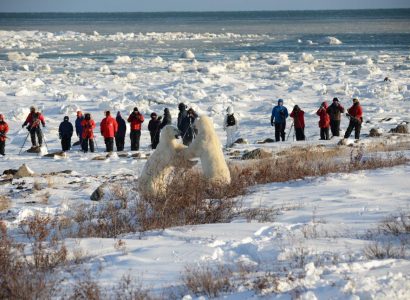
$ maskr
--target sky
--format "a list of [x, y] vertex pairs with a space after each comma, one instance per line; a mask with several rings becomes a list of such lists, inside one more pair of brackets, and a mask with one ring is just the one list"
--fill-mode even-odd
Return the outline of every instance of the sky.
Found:
[[410, 0], [201, 0], [95, 0], [0, 0], [0, 12], [115, 12], [135, 12], [168, 11], [227, 11], [260, 10], [301, 10], [354, 9], [377, 8], [410, 8]]

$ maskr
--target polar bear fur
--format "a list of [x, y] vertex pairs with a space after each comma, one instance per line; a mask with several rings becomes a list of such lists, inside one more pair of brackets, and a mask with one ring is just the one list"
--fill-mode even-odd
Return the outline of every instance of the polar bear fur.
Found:
[[139, 178], [138, 187], [141, 195], [152, 197], [161, 196], [165, 195], [168, 182], [169, 182], [171, 173], [177, 166], [182, 167], [189, 168], [196, 164], [196, 162], [192, 162], [183, 158], [181, 151], [187, 148], [187, 147], [179, 143], [177, 139], [179, 135], [178, 129], [172, 125], [168, 125], [161, 130], [160, 141], [156, 149], [149, 158], [146, 163]]
[[195, 125], [198, 130], [198, 134], [194, 140], [187, 149], [183, 150], [185, 159], [190, 159], [196, 157], [200, 158], [204, 175], [211, 183], [221, 185], [230, 184], [231, 180], [230, 172], [225, 160], [220, 141], [215, 131], [212, 119], [206, 116], [202, 116], [195, 121]]

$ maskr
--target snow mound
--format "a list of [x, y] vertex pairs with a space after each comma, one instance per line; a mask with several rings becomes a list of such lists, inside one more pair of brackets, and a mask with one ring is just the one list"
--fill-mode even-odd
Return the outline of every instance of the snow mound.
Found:
[[14, 95], [19, 97], [22, 96], [31, 96], [32, 94], [32, 92], [31, 91], [26, 88], [28, 87], [22, 86], [24, 87], [20, 87], [14, 94]]
[[46, 65], [43, 65], [36, 68], [38, 69], [35, 69], [39, 72], [46, 73], [51, 73], [52, 69], [51, 68], [47, 63]]
[[114, 61], [115, 64], [129, 64], [133, 61], [132, 60], [129, 56], [117, 56], [117, 57]]
[[312, 54], [308, 53], [302, 53], [299, 58], [299, 60], [303, 62], [310, 63], [314, 62], [315, 59], [314, 58]]
[[77, 111], [81, 110], [79, 106], [75, 104], [69, 104], [65, 105], [62, 105], [60, 108], [60, 114], [67, 115], [75, 114]]
[[335, 37], [328, 36], [326, 37], [325, 37], [320, 40], [319, 39], [319, 43], [323, 44], [334, 45], [339, 45], [343, 43], [338, 39]]
[[225, 65], [211, 65], [209, 66], [200, 67], [198, 68], [198, 72], [199, 72], [207, 74], [215, 74], [222, 73], [226, 71], [226, 69]]
[[112, 73], [110, 68], [106, 65], [103, 66], [99, 68], [99, 72], [102, 74], [108, 75]]
[[367, 56], [356, 56], [346, 61], [347, 66], [348, 65], [373, 65], [373, 60]]
[[25, 120], [27, 116], [30, 112], [29, 108], [23, 107], [19, 107], [14, 110], [11, 111], [7, 114], [8, 118], [9, 119], [15, 121], [25, 121]]
[[127, 79], [131, 81], [133, 81], [137, 79], [137, 75], [135, 73], [131, 72], [127, 74]]
[[162, 63], [164, 61], [162, 57], [158, 56], [157, 56], [151, 60], [153, 61], [151, 62], [156, 63]]
[[11, 52], [7, 54], [9, 62], [10, 61], [34, 61], [38, 60], [39, 55], [38, 54], [33, 52], [28, 55], [28, 56], [23, 53], [15, 52]]
[[186, 50], [182, 53], [180, 57], [184, 59], [194, 59], [195, 57], [194, 53], [189, 49], [187, 50]]
[[270, 60], [269, 59], [268, 64], [275, 65], [290, 65], [291, 63], [289, 59], [287, 54], [283, 53], [282, 53], [275, 59]]
[[183, 72], [184, 70], [184, 66], [182, 64], [178, 63], [175, 63], [171, 65], [168, 68], [168, 72], [172, 72], [176, 73]]
[[14, 176], [16, 178], [30, 177], [34, 175], [35, 174], [26, 164], [22, 164], [24, 165], [20, 166], [17, 172]]

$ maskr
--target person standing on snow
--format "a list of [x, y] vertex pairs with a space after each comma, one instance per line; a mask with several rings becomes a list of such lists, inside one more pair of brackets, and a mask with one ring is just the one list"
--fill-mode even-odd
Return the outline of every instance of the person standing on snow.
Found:
[[235, 141], [234, 142], [235, 135], [238, 129], [238, 118], [234, 115], [234, 111], [232, 106], [228, 106], [226, 110], [226, 114], [224, 119], [223, 128], [226, 132], [227, 136], [226, 147], [227, 148], [231, 147]]
[[74, 129], [72, 124], [69, 121], [69, 117], [65, 116], [63, 120], [64, 121], [60, 123], [59, 128], [59, 137], [61, 140], [62, 151], [66, 151], [70, 150], [71, 146], [71, 138], [73, 134]]
[[118, 125], [118, 130], [115, 136], [115, 140], [117, 151], [122, 151], [124, 150], [125, 138], [127, 128], [126, 127], [126, 123], [124, 119], [122, 117], [120, 112], [117, 112], [116, 120]]
[[162, 119], [160, 128], [162, 129], [163, 128], [168, 125], [171, 125], [172, 123], [172, 118], [168, 108], [166, 108], [165, 107], [164, 112]]
[[37, 136], [39, 148], [40, 147], [42, 146], [43, 138], [43, 134], [41, 129], [40, 124], [44, 127], [45, 127], [45, 120], [44, 117], [43, 117], [39, 111], [38, 113], [33, 105], [31, 108], [30, 106], [30, 113], [21, 127], [25, 127], [28, 123], [27, 129], [29, 130], [31, 138], [32, 146], [35, 147], [37, 146], [37, 142], [36, 137]]
[[114, 147], [114, 139], [115, 135], [118, 130], [118, 125], [116, 120], [111, 116], [110, 111], [106, 111], [105, 114], [106, 117], [101, 121], [100, 128], [101, 133], [104, 138], [105, 143], [106, 147], [106, 152], [112, 152]]
[[296, 136], [296, 141], [298, 141], [305, 140], [305, 136], [304, 131], [305, 127], [304, 116], [304, 111], [300, 109], [298, 105], [295, 105], [290, 115], [291, 119], [292, 117], [294, 121], [294, 125]]
[[4, 156], [5, 154], [5, 143], [7, 138], [6, 134], [8, 133], [9, 129], [9, 127], [7, 123], [5, 122], [3, 114], [0, 114], [0, 154]]
[[326, 101], [323, 101], [321, 105], [316, 114], [320, 117], [319, 123], [320, 133], [320, 139], [323, 140], [329, 140], [329, 134], [330, 118], [328, 113], [327, 112], [328, 106]]
[[96, 126], [94, 120], [91, 119], [91, 115], [87, 112], [84, 117], [84, 119], [81, 123], [82, 129], [82, 149], [84, 153], [88, 152], [88, 148], [89, 146], [91, 152], [94, 152], [94, 133], [93, 131]]
[[158, 118], [156, 113], [152, 111], [151, 116], [151, 120], [150, 120], [148, 125], [148, 129], [150, 133], [151, 141], [151, 147], [152, 149], [156, 149], [157, 145], [158, 145], [159, 141], [161, 126], [161, 122]]
[[363, 121], [362, 115], [363, 113], [358, 99], [354, 97], [353, 101], [353, 105], [348, 109], [348, 113], [346, 114], [349, 118], [350, 119], [349, 124], [344, 136], [345, 139], [350, 137], [350, 135], [353, 129], [355, 129], [355, 139], [359, 139], [360, 137], [361, 125]]
[[332, 134], [332, 136], [339, 136], [340, 134], [340, 130], [341, 114], [345, 111], [344, 107], [340, 104], [338, 98], [333, 98], [333, 102], [327, 109], [327, 113], [329, 114], [330, 122], [330, 126]]
[[75, 125], [76, 133], [77, 137], [79, 137], [79, 144], [82, 145], [82, 133], [83, 129], [81, 124], [84, 119], [84, 117], [81, 111], [77, 111], [77, 117], [75, 121]]
[[178, 129], [180, 130], [183, 142], [183, 144], [187, 146], [191, 143], [194, 138], [195, 134], [194, 123], [198, 115], [194, 110], [193, 108], [188, 108], [190, 109], [186, 110], [187, 106], [183, 103], [180, 103], [178, 107], [180, 111], [178, 115], [177, 124]]
[[141, 128], [142, 124], [144, 121], [144, 116], [139, 112], [137, 106], [136, 108], [135, 106], [133, 111], [129, 116], [127, 120], [131, 125], [130, 139], [131, 141], [131, 151], [138, 151], [139, 149], [140, 144]]
[[276, 142], [280, 141], [280, 137], [284, 142], [285, 140], [286, 119], [288, 116], [288, 112], [287, 108], [283, 106], [283, 99], [278, 99], [278, 105], [276, 106], [272, 109], [271, 120], [271, 126], [275, 126], [275, 138]]

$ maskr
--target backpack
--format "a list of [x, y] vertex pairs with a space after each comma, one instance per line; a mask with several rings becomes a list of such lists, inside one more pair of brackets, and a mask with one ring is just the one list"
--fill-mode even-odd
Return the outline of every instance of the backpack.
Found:
[[234, 115], [235, 114], [231, 114], [227, 116], [227, 126], [232, 126], [236, 125], [236, 121]]

